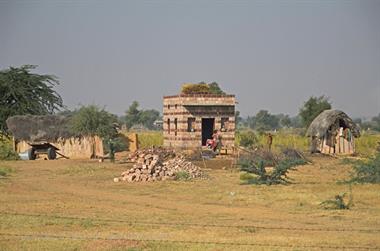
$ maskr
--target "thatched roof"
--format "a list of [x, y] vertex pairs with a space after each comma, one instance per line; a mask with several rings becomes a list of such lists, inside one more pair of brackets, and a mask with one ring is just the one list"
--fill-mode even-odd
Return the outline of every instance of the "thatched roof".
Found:
[[60, 138], [69, 138], [75, 136], [69, 129], [69, 117], [65, 116], [53, 115], [36, 116], [32, 115], [25, 115], [21, 116], [15, 116], [8, 118], [6, 122], [9, 130], [17, 140], [23, 140], [33, 142], [39, 142], [43, 141], [52, 142]]
[[339, 128], [341, 123], [342, 123], [351, 130], [354, 137], [360, 137], [360, 129], [352, 120], [348, 115], [341, 111], [337, 110], [325, 110], [315, 118], [309, 127], [306, 134], [308, 137], [315, 136], [321, 139], [325, 134], [330, 129], [334, 130]]

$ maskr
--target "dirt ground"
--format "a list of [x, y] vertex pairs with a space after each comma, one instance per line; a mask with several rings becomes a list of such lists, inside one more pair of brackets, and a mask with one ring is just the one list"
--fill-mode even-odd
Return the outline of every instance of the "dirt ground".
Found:
[[322, 157], [312, 157], [313, 164], [302, 166], [291, 172], [292, 184], [272, 186], [240, 185], [239, 172], [231, 168], [231, 160], [212, 160], [196, 163], [206, 170], [211, 179], [205, 180], [181, 181], [168, 181], [152, 183], [114, 183], [112, 179], [131, 166], [127, 164], [116, 164], [69, 160], [0, 162], [0, 167], [7, 167], [14, 171], [6, 178], [0, 179], [0, 250], [322, 250], [380, 250], [380, 185], [363, 184], [352, 186], [354, 206], [349, 210], [327, 210], [320, 207], [321, 202], [349, 190], [348, 185], [340, 182], [349, 177], [351, 166], [343, 164], [341, 159]]

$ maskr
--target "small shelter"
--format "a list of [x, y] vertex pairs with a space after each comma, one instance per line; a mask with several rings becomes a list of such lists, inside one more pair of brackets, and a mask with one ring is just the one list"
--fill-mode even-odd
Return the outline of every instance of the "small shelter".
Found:
[[32, 145], [51, 145], [61, 154], [69, 158], [79, 159], [101, 157], [104, 155], [103, 142], [101, 138], [97, 136], [91, 137], [92, 136], [75, 135], [69, 128], [69, 117], [57, 115], [45, 115], [43, 116], [27, 115], [15, 116], [8, 118], [6, 122], [9, 130], [13, 135], [14, 144], [13, 145], [16, 152], [21, 153], [29, 151], [32, 147]]
[[355, 138], [360, 137], [360, 130], [358, 126], [353, 122], [351, 118], [347, 116], [344, 112], [337, 110], [325, 110], [314, 119], [310, 125], [307, 131], [306, 135], [311, 138], [311, 152], [316, 153], [318, 152], [328, 154], [351, 154], [355, 153]]
[[206, 145], [206, 141], [211, 138], [216, 129], [219, 134], [222, 147], [226, 149], [230, 149], [234, 146], [235, 132], [235, 95], [202, 93], [186, 94], [182, 94], [171, 96], [165, 96], [163, 99], [163, 124], [164, 146], [179, 148], [185, 148], [189, 149], [199, 148]]

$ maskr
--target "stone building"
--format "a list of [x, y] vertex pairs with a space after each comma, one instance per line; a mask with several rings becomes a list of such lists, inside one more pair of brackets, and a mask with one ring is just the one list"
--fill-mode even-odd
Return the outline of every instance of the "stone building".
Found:
[[218, 130], [223, 148], [231, 149], [234, 144], [235, 132], [235, 95], [199, 94], [180, 94], [172, 96], [165, 96], [163, 100], [163, 123], [164, 145], [177, 148], [199, 148], [206, 145], [206, 140], [212, 138], [213, 130]]

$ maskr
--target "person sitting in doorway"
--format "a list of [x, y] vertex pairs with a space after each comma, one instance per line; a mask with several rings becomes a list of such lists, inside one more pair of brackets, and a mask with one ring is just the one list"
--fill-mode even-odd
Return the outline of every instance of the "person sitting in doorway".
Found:
[[214, 130], [213, 135], [212, 133], [212, 137], [211, 139], [207, 139], [206, 144], [206, 146], [213, 150], [215, 152], [219, 144], [220, 143], [218, 130]]

